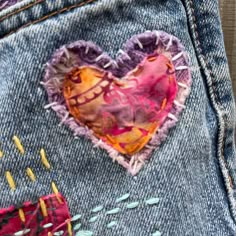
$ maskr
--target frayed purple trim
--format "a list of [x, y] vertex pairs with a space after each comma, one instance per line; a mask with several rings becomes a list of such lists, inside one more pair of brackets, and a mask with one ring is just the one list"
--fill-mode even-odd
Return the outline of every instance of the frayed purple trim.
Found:
[[[61, 119], [61, 123], [68, 125], [74, 131], [74, 135], [84, 136], [92, 140], [96, 147], [100, 147], [106, 149], [112, 159], [116, 161], [128, 170], [132, 175], [136, 175], [150, 157], [153, 150], [157, 148], [160, 144], [167, 136], [169, 129], [175, 125], [180, 114], [184, 107], [185, 101], [190, 92], [191, 80], [191, 74], [189, 65], [188, 56], [179, 40], [175, 37], [162, 31], [147, 32], [134, 36], [124, 44], [124, 50], [120, 50], [118, 57], [115, 61], [113, 60], [97, 46], [93, 42], [78, 41], [62, 47], [55, 52], [52, 58], [46, 65], [46, 71], [44, 79], [42, 83], [48, 94], [50, 104], [45, 107], [47, 108], [51, 107]], [[124, 156], [102, 141], [97, 139], [89, 129], [78, 124], [69, 114], [62, 92], [62, 84], [66, 74], [76, 67], [85, 65], [94, 66], [110, 72], [117, 77], [122, 77], [137, 66], [145, 57], [153, 53], [155, 50], [159, 53], [163, 53], [172, 58], [176, 71], [176, 79], [178, 83], [178, 92], [173, 106], [171, 110], [170, 115], [149, 142], [142, 150], [131, 157]]]

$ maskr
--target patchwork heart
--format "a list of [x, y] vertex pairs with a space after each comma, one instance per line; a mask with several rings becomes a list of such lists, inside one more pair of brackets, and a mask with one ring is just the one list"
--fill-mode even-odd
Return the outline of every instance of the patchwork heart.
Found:
[[184, 107], [185, 100], [190, 90], [191, 78], [187, 55], [179, 40], [173, 36], [161, 31], [153, 31], [133, 36], [124, 46], [124, 50], [120, 50], [116, 62], [112, 59], [93, 43], [84, 41], [80, 41], [64, 46], [55, 52], [52, 58], [46, 65], [46, 73], [43, 83], [49, 96], [49, 104], [46, 108], [51, 107], [61, 119], [61, 123], [68, 125], [74, 131], [75, 135], [85, 136], [93, 141], [97, 147], [105, 148], [111, 157], [127, 169], [133, 175], [137, 174], [151, 154], [153, 149], [157, 148], [167, 135], [167, 130], [175, 124], [181, 111]]

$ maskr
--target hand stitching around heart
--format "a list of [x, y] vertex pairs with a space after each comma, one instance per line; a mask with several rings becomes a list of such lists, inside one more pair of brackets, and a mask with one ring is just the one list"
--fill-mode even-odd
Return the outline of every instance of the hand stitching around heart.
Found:
[[115, 62], [92, 42], [80, 41], [64, 46], [55, 52], [51, 60], [47, 64], [45, 77], [43, 83], [49, 96], [49, 105], [58, 115], [62, 119], [61, 123], [68, 125], [73, 130], [75, 135], [85, 136], [93, 141], [95, 145], [106, 149], [111, 157], [127, 169], [133, 175], [137, 174], [151, 154], [153, 149], [157, 148], [167, 135], [167, 130], [175, 124], [180, 113], [184, 106], [185, 100], [190, 91], [191, 78], [187, 55], [183, 47], [177, 38], [162, 31], [153, 31], [133, 36], [125, 45]]

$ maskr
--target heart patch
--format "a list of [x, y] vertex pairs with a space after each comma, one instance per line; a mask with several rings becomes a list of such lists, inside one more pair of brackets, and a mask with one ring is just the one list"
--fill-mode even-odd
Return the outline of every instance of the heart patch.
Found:
[[185, 100], [190, 91], [191, 79], [188, 57], [178, 38], [161, 31], [148, 32], [134, 36], [123, 46], [124, 50], [120, 50], [117, 59], [113, 60], [92, 42], [78, 41], [62, 47], [55, 52], [52, 58], [46, 65], [46, 72], [43, 84], [49, 96], [49, 103], [45, 108], [52, 108], [61, 119], [61, 124], [66, 124], [74, 131], [74, 135], [84, 136], [91, 140], [98, 147], [106, 149], [110, 157], [126, 168], [133, 175], [137, 174], [151, 154], [153, 150], [157, 148], [167, 135], [167, 130], [176, 123], [180, 113], [184, 107]]

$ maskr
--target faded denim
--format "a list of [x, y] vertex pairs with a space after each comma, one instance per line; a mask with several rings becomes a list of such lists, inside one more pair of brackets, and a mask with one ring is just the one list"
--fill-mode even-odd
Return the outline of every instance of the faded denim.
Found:
[[[27, 200], [32, 200], [51, 193], [51, 180], [56, 181], [59, 190], [67, 200], [72, 216], [79, 213], [86, 217], [93, 207], [102, 204], [108, 209], [114, 208], [117, 197], [129, 192], [133, 201], [138, 201], [156, 196], [160, 198], [160, 203], [153, 207], [142, 207], [123, 211], [117, 216], [118, 226], [108, 230], [105, 225], [115, 217], [103, 215], [93, 224], [84, 221], [83, 228], [90, 230], [96, 235], [103, 236], [107, 235], [142, 236], [150, 235], [158, 229], [163, 235], [180, 236], [229, 236], [236, 235], [236, 194], [235, 190], [236, 180], [236, 161], [234, 141], [235, 111], [231, 84], [220, 24], [218, 4], [218, 0], [98, 0], [80, 5], [78, 0], [53, 1], [45, 0], [28, 7], [33, 1], [26, 0], [0, 13], [0, 142], [5, 154], [0, 161], [0, 208], [15, 204], [19, 204]], [[117, 164], [112, 162], [104, 150], [94, 148], [91, 142], [82, 138], [74, 138], [71, 130], [64, 126], [58, 126], [59, 120], [53, 111], [46, 112], [44, 107], [48, 102], [46, 92], [40, 84], [44, 75], [44, 66], [55, 50], [63, 45], [79, 40], [93, 41], [114, 58], [125, 41], [135, 34], [141, 33], [147, 30], [163, 30], [178, 37], [189, 52], [192, 68], [192, 89], [186, 104], [186, 108], [176, 126], [172, 128], [168, 136], [159, 149], [155, 150], [150, 160], [135, 178]], [[51, 172], [45, 170], [40, 162], [39, 151], [42, 146], [45, 150], [53, 168]], [[13, 134], [20, 137], [27, 153], [23, 156], [19, 154], [12, 141]], [[17, 185], [16, 191], [11, 191], [5, 178], [5, 170], [10, 170], [14, 177]], [[25, 174], [25, 169], [29, 166], [34, 169], [37, 179], [35, 183], [30, 182]], [[69, 11], [61, 11], [66, 7]], [[25, 7], [23, 11], [18, 10]]]

